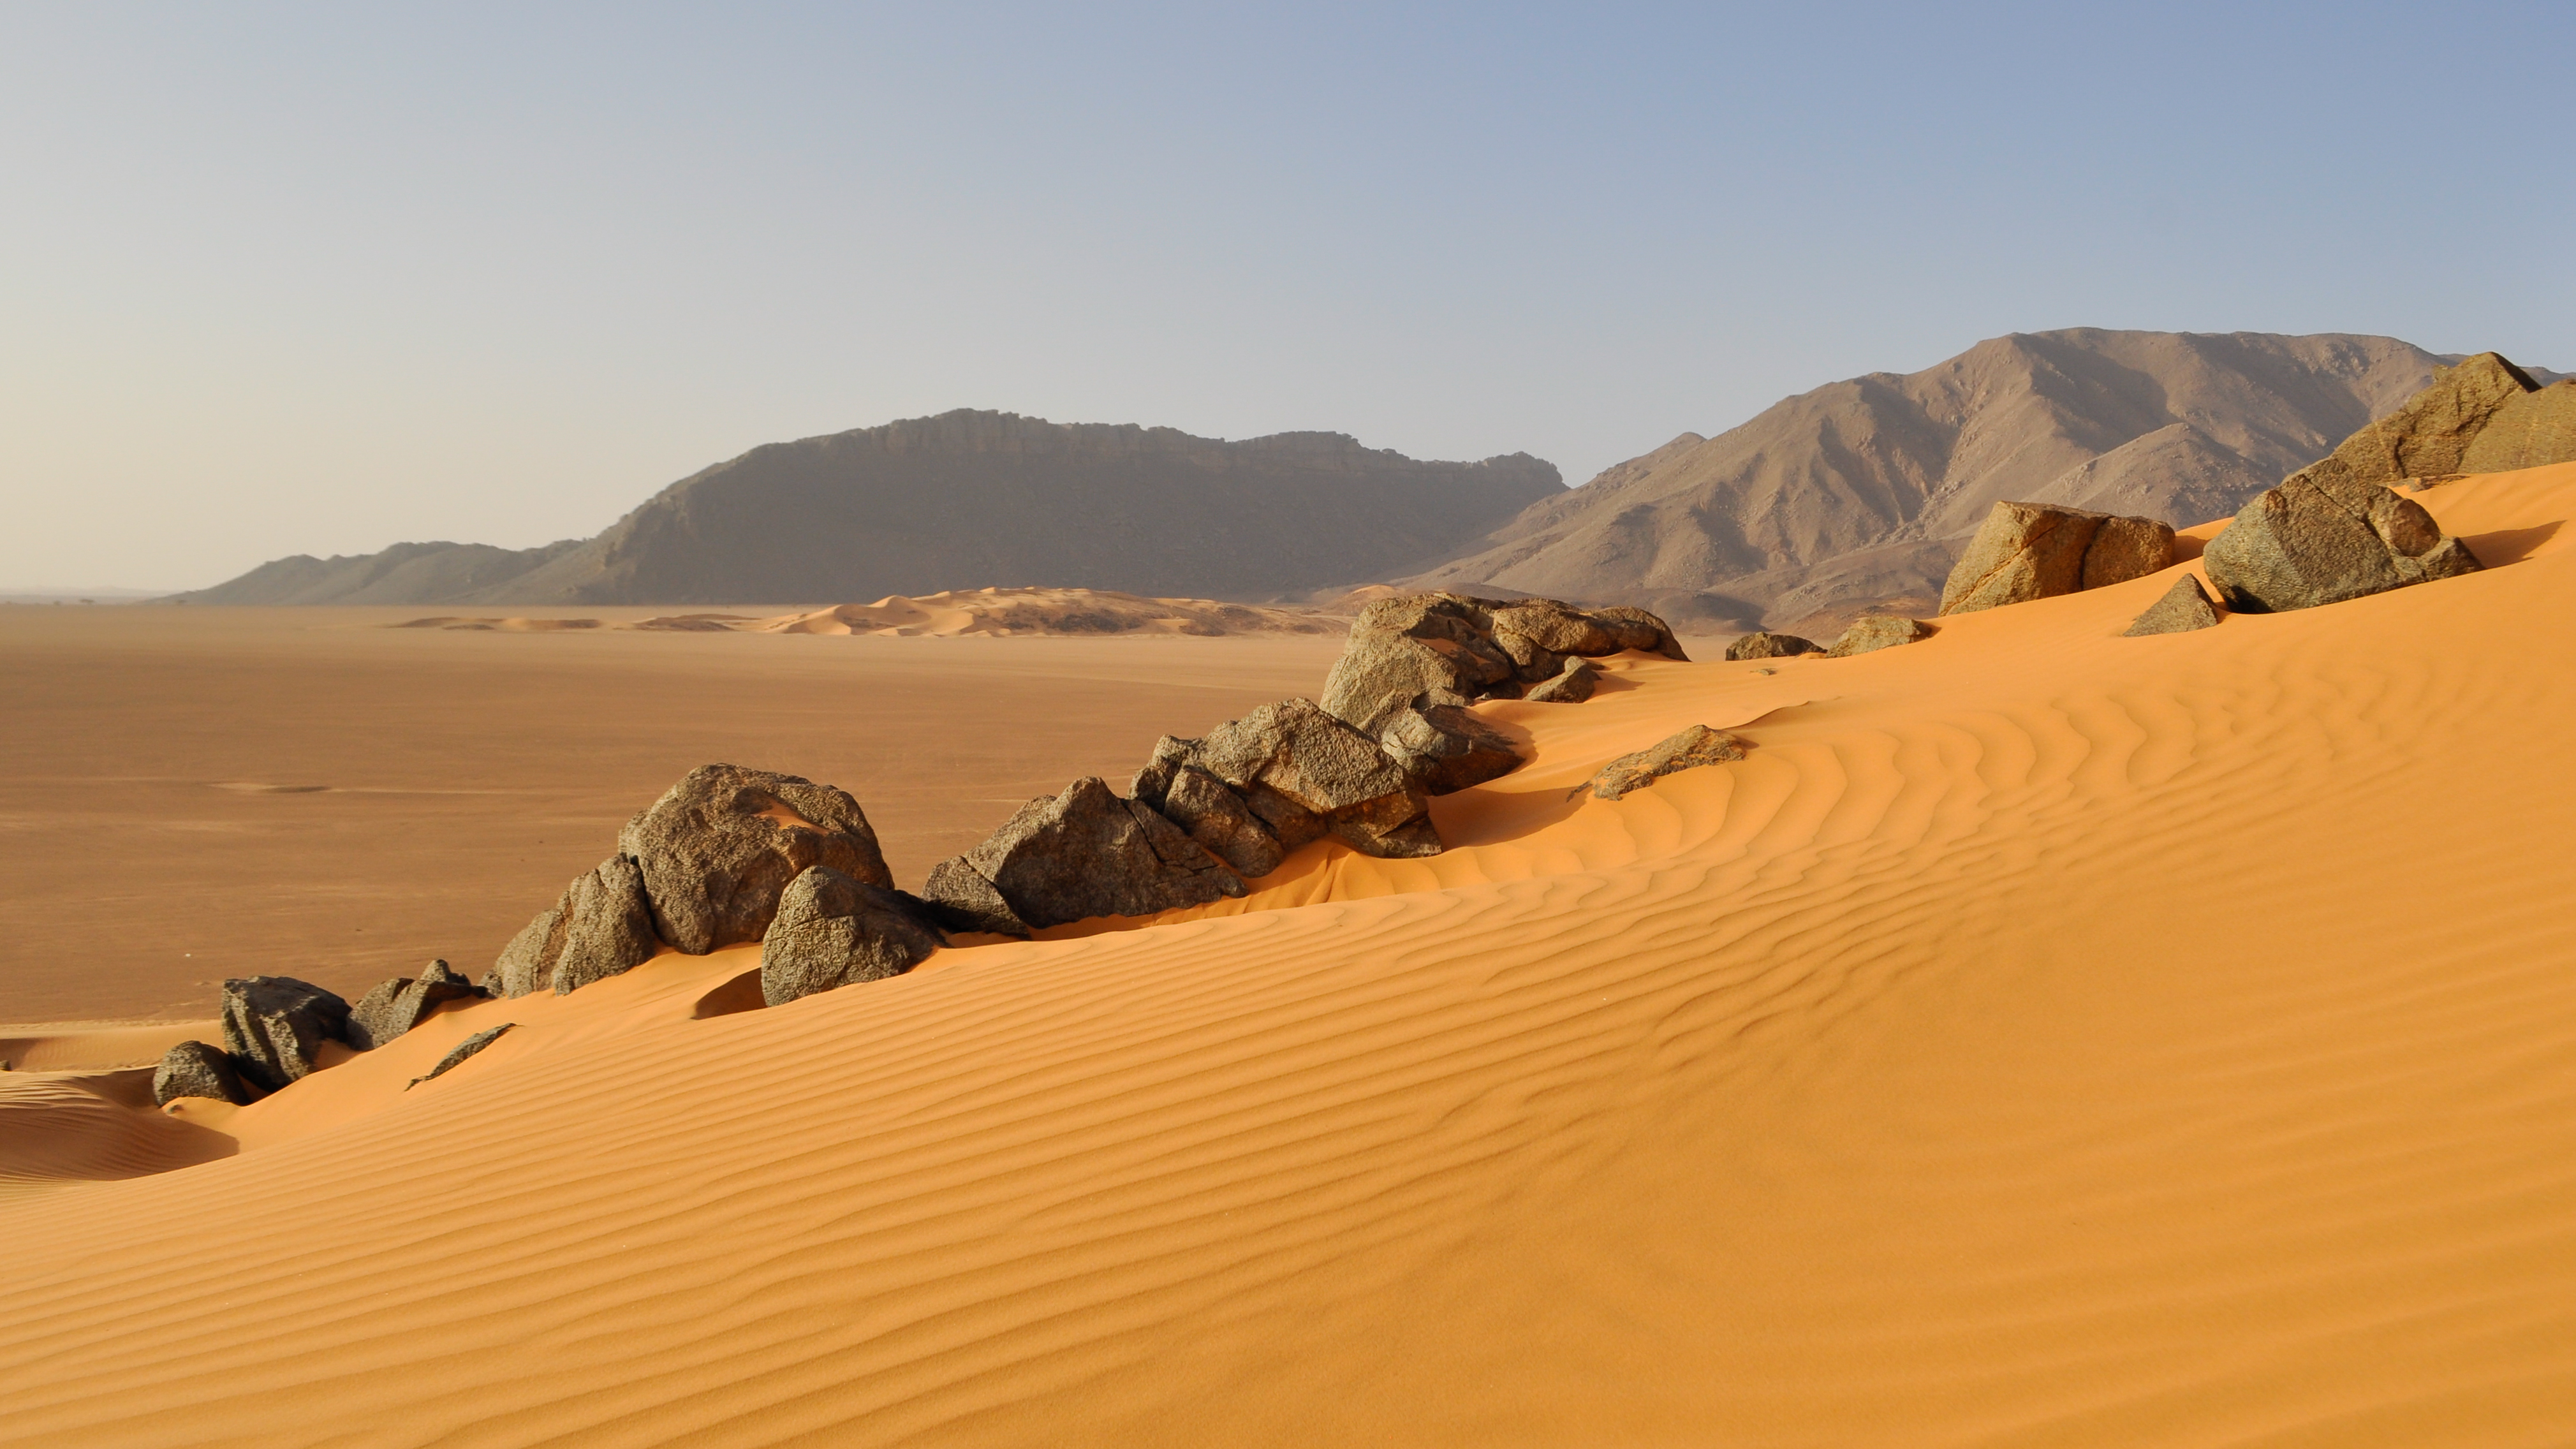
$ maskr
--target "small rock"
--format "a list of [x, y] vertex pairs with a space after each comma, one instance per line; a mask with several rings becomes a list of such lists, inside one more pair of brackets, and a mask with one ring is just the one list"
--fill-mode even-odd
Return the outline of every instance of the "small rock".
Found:
[[946, 944], [937, 930], [917, 914], [909, 898], [899, 892], [855, 879], [829, 867], [817, 866], [800, 873], [787, 887], [762, 945], [760, 982], [763, 999], [772, 1006], [843, 986], [881, 979], [906, 972]]
[[947, 858], [932, 867], [920, 896], [930, 918], [943, 929], [952, 932], [973, 932], [1025, 938], [1033, 933], [1029, 924], [1021, 920], [996, 888], [963, 856]]
[[619, 837], [620, 852], [638, 863], [656, 934], [684, 954], [705, 954], [720, 946], [761, 940], [788, 880], [818, 863], [879, 886], [893, 886], [874, 834], [858, 804], [847, 793], [797, 777], [717, 763], [696, 769], [626, 824]]
[[2161, 570], [2171, 564], [2174, 534], [2171, 526], [2149, 518], [2115, 516], [2049, 504], [2000, 501], [1994, 505], [1945, 583], [1939, 614], [1950, 615], [2061, 595], [2141, 577]]
[[1693, 768], [1745, 759], [1747, 743], [1738, 736], [1696, 724], [1648, 748], [1613, 760], [1591, 779], [1568, 793], [1569, 800], [1588, 791], [1597, 798], [1612, 801], [1663, 776]]
[[2338, 454], [2305, 469], [2250, 501], [2204, 551], [2204, 570], [2227, 608], [2242, 613], [2276, 612], [2321, 606], [2480, 570], [2481, 565], [2457, 539], [2445, 537], [2423, 506], [2359, 475]]
[[443, 1075], [484, 1049], [504, 1034], [514, 1029], [517, 1023], [504, 1023], [466, 1038], [441, 1058], [428, 1073], [410, 1080], [406, 1085], [406, 1090]]
[[233, 1058], [221, 1049], [200, 1041], [184, 1041], [168, 1050], [153, 1075], [152, 1088], [155, 1105], [163, 1106], [180, 1097], [213, 1098], [239, 1105], [254, 1101], [255, 1091], [243, 1078]]
[[1826, 653], [1830, 658], [1844, 658], [1919, 641], [1930, 636], [1931, 630], [1916, 620], [1895, 616], [1872, 615], [1862, 617], [1851, 624]]
[[2124, 632], [2124, 638], [2194, 631], [2218, 625], [2222, 620], [2212, 601], [2195, 576], [2185, 573], [2156, 603], [2140, 614]]
[[1569, 657], [1559, 674], [1529, 691], [1524, 697], [1528, 701], [1551, 703], [1580, 703], [1588, 700], [1594, 693], [1601, 671], [1589, 658], [1573, 658]]
[[349, 1044], [359, 1050], [370, 1050], [409, 1032], [444, 1002], [479, 997], [482, 993], [443, 960], [435, 960], [419, 978], [395, 977], [377, 985], [351, 1011], [347, 1031]]
[[267, 1091], [276, 1091], [314, 1071], [319, 1047], [324, 1040], [346, 1041], [350, 1005], [335, 993], [299, 979], [279, 976], [228, 979], [223, 987], [222, 1014], [226, 1048], [243, 1079]]
[[[1143, 915], [1245, 894], [1243, 880], [1152, 807], [1117, 796], [1097, 776], [1074, 781], [1058, 798], [1033, 800], [991, 837], [960, 859], [1004, 901], [1011, 917], [1028, 927], [1041, 928], [1094, 917]], [[953, 871], [934, 871], [923, 896], [954, 919], [988, 909]]]
[[1824, 652], [1824, 646], [1792, 633], [1757, 632], [1742, 635], [1729, 646], [1725, 658], [1730, 661], [1741, 661], [1791, 657]]

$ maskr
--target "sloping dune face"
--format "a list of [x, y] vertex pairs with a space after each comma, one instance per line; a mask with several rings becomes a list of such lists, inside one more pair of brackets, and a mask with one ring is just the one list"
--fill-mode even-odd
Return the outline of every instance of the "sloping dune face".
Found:
[[[1589, 704], [1486, 706], [1536, 750], [1524, 771], [1434, 805], [1455, 850], [1424, 862], [1370, 862], [1316, 846], [1247, 900], [1134, 929], [945, 952], [917, 973], [758, 1011], [699, 1015], [757, 952], [664, 958], [564, 999], [481, 1002], [220, 1121], [241, 1155], [148, 1178], [50, 1190], [0, 1217], [0, 1439], [49, 1443], [938, 1443], [2096, 1445], [2564, 1442], [2576, 1371], [2576, 924], [2558, 855], [2576, 793], [2561, 737], [2576, 708], [2573, 466], [2446, 484], [2423, 500], [2494, 567], [2479, 575], [2183, 635], [2119, 638], [2169, 575], [1952, 619], [1929, 642], [1858, 657], [1735, 664], [1618, 660]], [[1615, 802], [1567, 796], [1599, 764], [1695, 722], [1741, 733], [1749, 759], [1671, 776]], [[507, 1019], [520, 1026], [448, 1076], [403, 1090], [449, 1044]]]

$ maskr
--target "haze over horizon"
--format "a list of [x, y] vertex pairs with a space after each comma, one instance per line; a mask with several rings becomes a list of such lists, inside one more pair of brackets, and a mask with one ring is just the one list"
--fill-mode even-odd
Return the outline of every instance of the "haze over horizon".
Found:
[[1252, 15], [782, 8], [759, 12], [472, 7], [416, 16], [284, 6], [182, 13], [26, 7], [0, 18], [0, 260], [9, 275], [0, 381], [0, 585], [204, 586], [282, 553], [355, 553], [422, 538], [521, 546], [594, 533], [663, 484], [756, 445], [966, 407], [1238, 437], [1321, 428], [1423, 459], [1533, 452], [1577, 483], [1686, 429], [1714, 435], [1784, 396], [1859, 372], [1915, 370], [1992, 335], [2072, 326], [2363, 333], [2565, 367], [2576, 289], [2536, 251], [2575, 211], [2545, 105], [2576, 19], [2539, 4], [2480, 4], [2427, 17], [2393, 7], [2175, 8], [2119, 17], [2005, 6], [1933, 16], [1890, 10], [1282, 10]]

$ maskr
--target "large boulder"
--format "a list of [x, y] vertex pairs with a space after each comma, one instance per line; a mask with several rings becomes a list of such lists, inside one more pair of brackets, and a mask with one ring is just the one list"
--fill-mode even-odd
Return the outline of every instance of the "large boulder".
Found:
[[772, 1006], [842, 986], [881, 979], [907, 972], [946, 944], [940, 933], [903, 893], [850, 877], [827, 866], [817, 866], [800, 873], [787, 887], [762, 945], [761, 986], [764, 1001]]
[[2196, 577], [2186, 572], [2157, 602], [2139, 615], [2124, 632], [2124, 637], [2140, 637], [2200, 630], [2218, 625], [2222, 620], [2212, 601]]
[[225, 981], [221, 1009], [225, 1046], [242, 1078], [265, 1091], [277, 1091], [315, 1070], [323, 1041], [346, 1041], [350, 1008], [345, 999], [319, 986], [289, 976], [258, 976]]
[[[961, 858], [963, 872], [943, 862], [925, 885], [923, 897], [951, 921], [982, 917], [1035, 929], [1103, 916], [1139, 916], [1245, 894], [1242, 878], [1210, 854], [1177, 825], [1146, 804], [1118, 796], [1096, 776], [1075, 781], [1058, 797], [1031, 801], [991, 837]], [[990, 887], [989, 897], [961, 877], [969, 872]], [[1009, 917], [995, 917], [991, 897], [998, 897]]]
[[240, 1105], [253, 1101], [258, 1093], [243, 1078], [234, 1059], [222, 1050], [202, 1041], [183, 1041], [170, 1049], [156, 1068], [151, 1086], [156, 1105], [164, 1106], [181, 1097], [212, 1098]]
[[1747, 744], [1740, 737], [1702, 725], [1693, 725], [1643, 750], [1619, 757], [1603, 767], [1596, 775], [1570, 792], [1569, 800], [1587, 792], [1603, 800], [1615, 800], [1660, 778], [1684, 770], [1745, 759]]
[[[1428, 815], [1426, 793], [1375, 739], [1301, 698], [1265, 706], [1211, 731], [1191, 752], [1190, 762], [1243, 795], [1253, 811], [1289, 851], [1328, 834], [1371, 856], [1402, 858], [1437, 854], [1442, 847]], [[1453, 719], [1431, 721], [1434, 728], [1465, 727]]]
[[2423, 506], [2362, 475], [2337, 452], [2250, 501], [2204, 551], [2204, 569], [2228, 609], [2242, 613], [2278, 612], [2341, 602], [2414, 584], [2476, 572], [2483, 566], [2458, 539], [2444, 536]]
[[2049, 504], [2000, 501], [1995, 504], [1946, 582], [1939, 612], [1944, 615], [1981, 610], [2123, 582], [2162, 570], [2172, 562], [2174, 531], [2170, 525], [2150, 518], [2117, 516]]
[[1829, 658], [1843, 658], [1912, 643], [1930, 637], [1932, 631], [1917, 620], [1900, 616], [1868, 615], [1855, 620], [1826, 652]]
[[620, 854], [572, 881], [553, 906], [540, 913], [507, 945], [482, 989], [496, 996], [516, 997], [550, 989], [562, 993], [625, 971], [653, 957], [660, 945], [639, 862]]
[[2409, 479], [2434, 478], [2468, 471], [2476, 440], [2513, 405], [2538, 388], [2528, 375], [2500, 355], [2492, 352], [2474, 356], [2455, 367], [2437, 370], [2433, 382], [2392, 413], [2347, 436], [2327, 461], [2337, 463], [2337, 475], [2356, 484], [2390, 484]]
[[1742, 635], [1729, 645], [1724, 657], [1729, 661], [1746, 661], [1799, 656], [1812, 653], [1823, 653], [1825, 647], [1801, 636], [1774, 632], [1755, 632]]
[[2568, 379], [2508, 399], [2497, 408], [2465, 448], [2458, 468], [2464, 473], [2488, 473], [2576, 461], [2576, 379]]
[[482, 991], [442, 960], [433, 960], [419, 977], [396, 977], [376, 985], [351, 1011], [346, 1032], [349, 1044], [359, 1050], [369, 1050], [393, 1040], [410, 1031], [445, 1002], [481, 997]]
[[823, 864], [859, 880], [890, 888], [893, 884], [872, 829], [857, 803], [843, 791], [793, 776], [716, 763], [693, 771], [623, 827], [618, 848], [639, 865], [653, 925], [660, 938], [686, 954], [704, 954], [725, 945], [760, 941], [787, 883], [807, 868]]

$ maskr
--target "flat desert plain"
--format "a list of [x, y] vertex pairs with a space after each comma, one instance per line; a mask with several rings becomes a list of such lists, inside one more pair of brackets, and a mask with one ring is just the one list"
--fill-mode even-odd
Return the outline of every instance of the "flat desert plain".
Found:
[[[2471, 577], [2169, 637], [2120, 637], [2177, 573], [1946, 620], [1931, 640], [1850, 659], [1681, 663], [1622, 656], [1589, 703], [1480, 707], [1529, 741], [1522, 771], [1434, 803], [1447, 854], [1391, 863], [1312, 845], [1242, 900], [1064, 939], [953, 948], [907, 975], [759, 1010], [706, 1014], [758, 948], [659, 958], [571, 995], [472, 1002], [252, 1106], [149, 1119], [233, 1154], [160, 1175], [49, 1187], [0, 1203], [0, 1441], [34, 1444], [2559, 1445], [2576, 1419], [2576, 909], [2562, 845], [2576, 800], [2565, 722], [2576, 714], [2575, 466], [2446, 483], [2422, 500], [2493, 567]], [[776, 763], [829, 711], [705, 655], [637, 669], [595, 705], [630, 762], [563, 806], [579, 848], [482, 878], [524, 894], [484, 918], [487, 942], [603, 849], [618, 816], [704, 753]], [[1607, 760], [1697, 723], [1738, 731], [1750, 754], [1610, 801], [1568, 795]], [[890, 809], [907, 765], [860, 730], [815, 771]], [[442, 1079], [404, 1089], [456, 1041], [508, 1020], [518, 1029]], [[657, 756], [647, 714], [705, 732]], [[1086, 762], [1106, 772], [1152, 732], [1137, 724]], [[1208, 691], [1169, 725], [1192, 729], [1233, 707]], [[1050, 692], [1035, 689], [1009, 729], [1048, 729]], [[424, 654], [461, 682], [491, 654]], [[487, 737], [538, 755], [505, 710]]]

